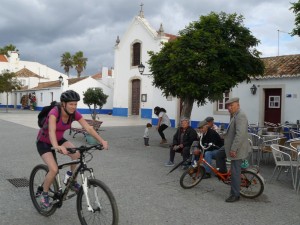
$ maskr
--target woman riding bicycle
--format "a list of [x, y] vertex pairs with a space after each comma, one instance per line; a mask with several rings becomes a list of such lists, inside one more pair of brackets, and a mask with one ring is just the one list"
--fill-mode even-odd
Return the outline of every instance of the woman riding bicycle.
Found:
[[[82, 116], [77, 110], [77, 103], [80, 99], [79, 93], [69, 90], [62, 93], [60, 99], [61, 103], [60, 106], [54, 107], [49, 113], [45, 122], [47, 126], [43, 126], [39, 131], [37, 138], [37, 149], [41, 157], [48, 167], [49, 171], [46, 176], [43, 185], [43, 192], [41, 196], [41, 202], [42, 206], [46, 208], [49, 207], [49, 200], [48, 191], [58, 172], [58, 166], [57, 166], [55, 150], [61, 154], [67, 155], [73, 160], [80, 158], [79, 153], [69, 154], [66, 148], [72, 148], [76, 147], [69, 141], [63, 137], [65, 131], [71, 128], [71, 124], [73, 120], [78, 121], [81, 126], [99, 142], [103, 145], [104, 149], [108, 149], [108, 144], [86, 121]], [[72, 190], [77, 191], [79, 190], [80, 186], [75, 180], [72, 186]], [[76, 165], [72, 165], [70, 169], [74, 171]], [[51, 149], [52, 147], [56, 150]]]

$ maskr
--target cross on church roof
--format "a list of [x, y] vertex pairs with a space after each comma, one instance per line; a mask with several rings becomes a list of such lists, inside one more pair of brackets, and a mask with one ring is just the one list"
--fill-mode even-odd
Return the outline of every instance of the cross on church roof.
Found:
[[141, 8], [139, 15], [141, 18], [144, 18], [143, 5], [145, 4], [142, 3], [140, 4]]

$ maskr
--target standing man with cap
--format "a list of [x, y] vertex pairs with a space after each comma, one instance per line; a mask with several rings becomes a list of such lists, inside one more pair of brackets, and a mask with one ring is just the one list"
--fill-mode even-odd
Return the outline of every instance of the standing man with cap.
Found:
[[[167, 166], [174, 166], [174, 161], [176, 151], [177, 152], [181, 153], [184, 161], [188, 159], [190, 155], [190, 150], [191, 146], [194, 141], [197, 141], [197, 133], [189, 124], [189, 119], [185, 117], [184, 116], [181, 120], [181, 125], [177, 130], [173, 137], [173, 142], [171, 146], [170, 147], [170, 156], [169, 161], [164, 165]], [[184, 169], [188, 167], [187, 163], [185, 166], [184, 164]]]
[[[234, 202], [239, 200], [240, 196], [241, 168], [242, 160], [247, 158], [249, 149], [250, 147], [248, 139], [248, 120], [246, 114], [240, 109], [239, 98], [235, 97], [230, 99], [225, 103], [230, 114], [230, 122], [224, 135], [224, 145], [227, 158], [231, 160], [231, 187], [230, 196], [224, 201], [229, 202]], [[223, 159], [223, 165], [226, 164], [224, 157]]]

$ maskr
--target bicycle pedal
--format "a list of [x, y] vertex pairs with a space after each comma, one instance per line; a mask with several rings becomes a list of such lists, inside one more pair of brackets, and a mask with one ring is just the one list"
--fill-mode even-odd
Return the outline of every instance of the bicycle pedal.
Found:
[[75, 193], [68, 195], [66, 199], [69, 199], [77, 195], [76, 191]]

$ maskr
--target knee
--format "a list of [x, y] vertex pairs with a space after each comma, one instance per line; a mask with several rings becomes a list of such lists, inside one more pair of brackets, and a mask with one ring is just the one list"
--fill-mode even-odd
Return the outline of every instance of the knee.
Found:
[[49, 167], [49, 173], [55, 176], [58, 172], [58, 167], [56, 166], [52, 166], [54, 167]]

